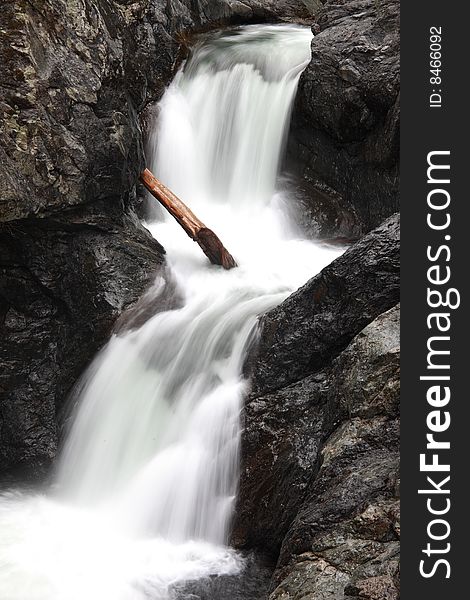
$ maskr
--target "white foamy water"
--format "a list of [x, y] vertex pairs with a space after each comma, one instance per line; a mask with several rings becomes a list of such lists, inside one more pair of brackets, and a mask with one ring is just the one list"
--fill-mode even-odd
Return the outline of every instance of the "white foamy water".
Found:
[[[50, 495], [10, 493], [0, 497], [0, 600], [163, 600], [171, 598], [171, 587], [176, 583], [215, 574], [240, 572], [244, 561], [226, 546], [237, 490], [242, 398], [247, 385], [240, 374], [246, 349], [253, 336], [258, 316], [276, 305], [335, 258], [340, 251], [300, 239], [283, 208], [290, 199], [276, 191], [276, 180], [299, 76], [310, 58], [310, 30], [291, 26], [254, 26], [206, 40], [200, 45], [163, 97], [153, 137], [153, 173], [182, 198], [221, 239], [240, 265], [230, 272], [209, 264], [205, 256], [169, 216], [146, 225], [164, 246], [181, 301], [177, 309], [156, 314], [139, 328], [113, 337], [80, 383], [73, 424], [60, 457], [55, 486]], [[161, 294], [165, 282], [157, 280], [149, 296]]]

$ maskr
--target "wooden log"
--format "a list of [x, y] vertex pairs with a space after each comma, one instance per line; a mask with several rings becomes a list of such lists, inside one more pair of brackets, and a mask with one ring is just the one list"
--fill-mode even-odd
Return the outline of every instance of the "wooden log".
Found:
[[146, 188], [164, 207], [176, 220], [190, 237], [199, 245], [212, 264], [216, 264], [221, 266], [226, 269], [236, 268], [237, 264], [232, 256], [226, 249], [216, 234], [197, 218], [191, 210], [169, 189], [161, 182], [146, 168], [141, 174], [140, 179]]

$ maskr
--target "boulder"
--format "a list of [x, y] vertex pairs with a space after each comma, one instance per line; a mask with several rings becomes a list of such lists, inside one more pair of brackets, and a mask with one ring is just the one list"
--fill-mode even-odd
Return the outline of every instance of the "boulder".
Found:
[[357, 213], [363, 232], [370, 231], [399, 208], [399, 0], [356, 0], [346, 1], [326, 0], [322, 10], [316, 13], [312, 46], [312, 60], [302, 76], [293, 113], [293, 121], [289, 144], [289, 161], [294, 171], [312, 185], [326, 184], [341, 196], [344, 207]]
[[380, 226], [352, 246], [341, 256], [308, 282], [279, 306], [260, 319], [260, 339], [248, 356], [245, 371], [252, 379], [252, 392], [255, 397], [277, 390], [300, 380], [323, 367], [343, 350], [352, 339], [373, 319], [397, 303], [399, 296], [399, 245], [399, 215], [393, 215]]

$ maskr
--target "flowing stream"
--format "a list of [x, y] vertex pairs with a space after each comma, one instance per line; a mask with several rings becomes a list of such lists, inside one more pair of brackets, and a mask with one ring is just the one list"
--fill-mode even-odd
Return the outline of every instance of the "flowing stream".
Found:
[[[0, 496], [0, 600], [163, 600], [171, 598], [174, 584], [216, 574], [236, 574], [243, 568], [243, 559], [226, 545], [237, 492], [241, 405], [246, 385], [241, 372], [246, 349], [255, 334], [258, 315], [277, 305], [341, 252], [302, 238], [289, 216], [289, 195], [275, 188], [299, 76], [310, 58], [310, 30], [293, 26], [252, 26], [208, 37], [197, 46], [161, 100], [152, 140], [152, 170], [219, 236], [240, 265], [229, 272], [209, 264], [205, 256], [172, 219], [158, 210], [147, 227], [165, 247], [176, 290], [175, 309], [156, 313], [140, 327], [114, 336], [84, 376], [77, 390], [75, 415], [58, 463], [55, 484], [47, 495], [10, 491]], [[153, 303], [164, 290], [165, 281], [159, 277], [146, 298]]]

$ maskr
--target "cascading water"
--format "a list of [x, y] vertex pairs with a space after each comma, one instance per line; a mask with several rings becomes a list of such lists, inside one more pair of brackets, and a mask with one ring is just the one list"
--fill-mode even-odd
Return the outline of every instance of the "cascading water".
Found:
[[[214, 574], [237, 573], [244, 565], [239, 556], [225, 546], [236, 494], [241, 403], [246, 383], [241, 376], [242, 361], [259, 315], [274, 306], [338, 255], [339, 249], [329, 249], [300, 238], [287, 221], [282, 205], [289, 201], [274, 189], [298, 79], [309, 58], [310, 30], [292, 26], [253, 26], [209, 38], [198, 46], [161, 101], [158, 122], [153, 135], [153, 172], [182, 198], [219, 235], [241, 266], [229, 272], [209, 265], [206, 258], [169, 217], [146, 224], [165, 247], [180, 299], [176, 309], [157, 314], [137, 329], [114, 336], [81, 381], [73, 424], [60, 458], [55, 489], [47, 497], [9, 492], [0, 497], [0, 600], [134, 600], [171, 598], [173, 584]], [[149, 295], [154, 301], [165, 282], [157, 280]]]

